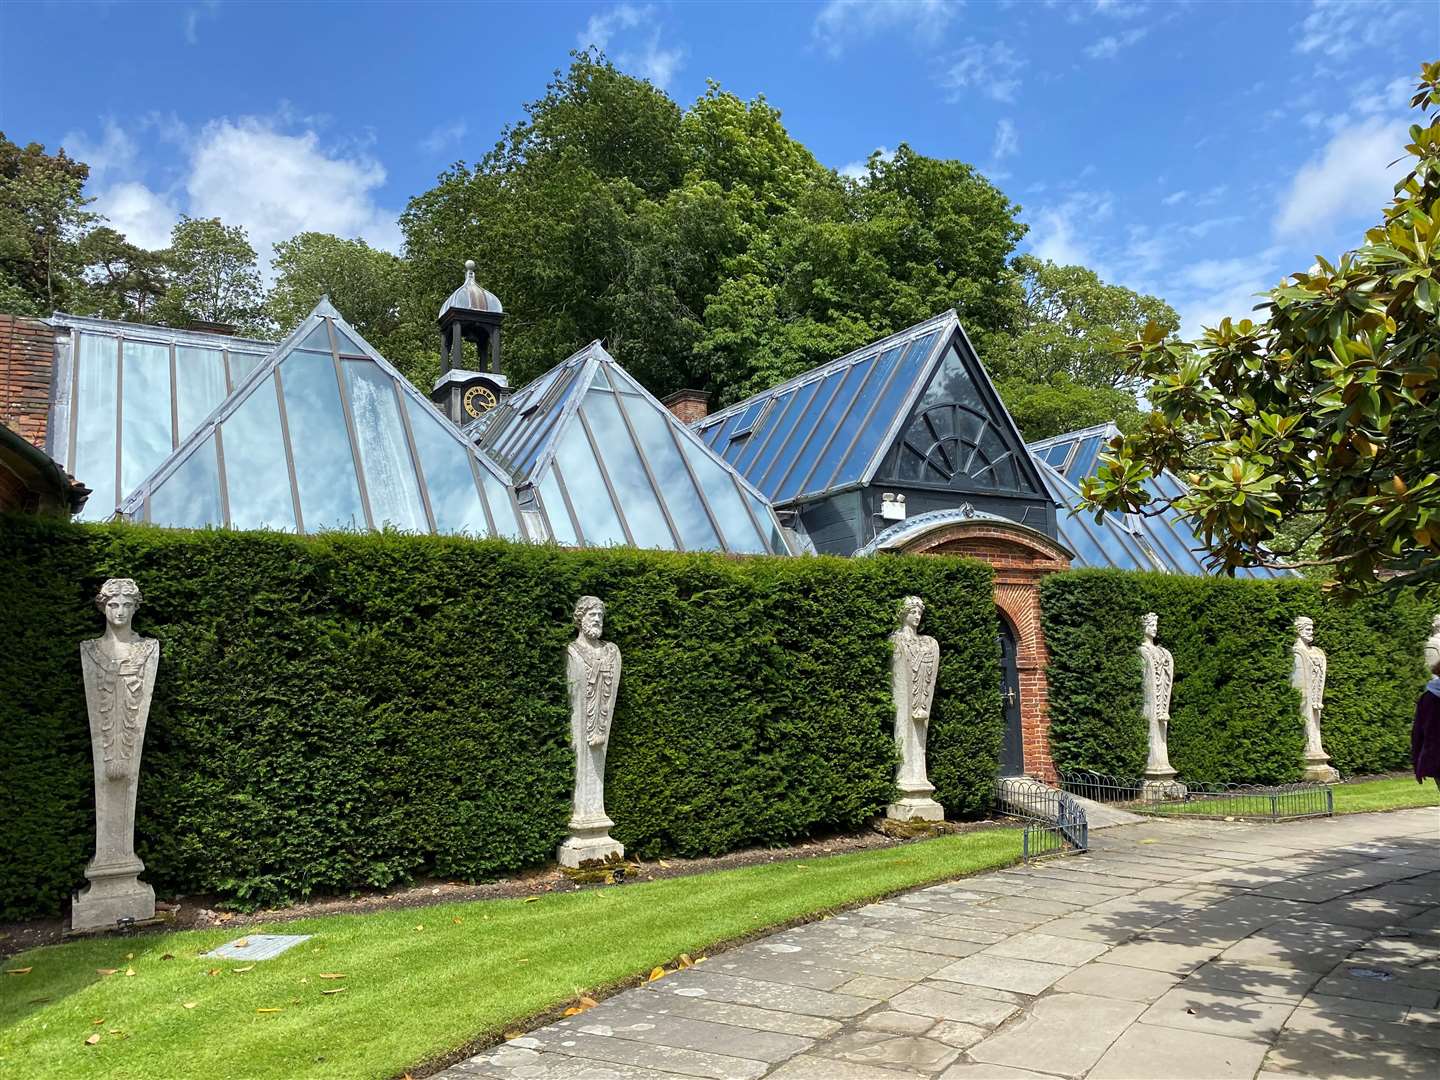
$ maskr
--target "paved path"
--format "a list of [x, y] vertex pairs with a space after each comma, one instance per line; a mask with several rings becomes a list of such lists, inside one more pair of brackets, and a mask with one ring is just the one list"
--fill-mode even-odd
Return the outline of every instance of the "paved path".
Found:
[[1157, 820], [1092, 834], [1093, 852], [927, 888], [760, 940], [604, 1002], [594, 1009], [488, 1051], [441, 1074], [447, 1080], [673, 1080], [678, 1077], [796, 1080], [1015, 1080], [1078, 1077], [1114, 1079], [1440, 1078], [1440, 810], [1428, 809], [1277, 825]]

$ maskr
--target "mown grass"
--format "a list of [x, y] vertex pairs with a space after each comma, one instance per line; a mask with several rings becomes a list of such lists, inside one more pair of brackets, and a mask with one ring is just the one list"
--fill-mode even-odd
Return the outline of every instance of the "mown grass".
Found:
[[274, 959], [253, 963], [217, 960], [199, 955], [241, 934], [230, 928], [70, 942], [17, 955], [3, 966], [29, 973], [0, 975], [0, 1075], [40, 1078], [131, 1080], [390, 1077], [578, 997], [617, 985], [687, 953], [698, 957], [709, 947], [771, 927], [892, 892], [1013, 863], [1019, 856], [1020, 832], [995, 828], [872, 851], [521, 900], [474, 902], [247, 927], [247, 932], [309, 933], [313, 939]]
[[1336, 814], [1343, 814], [1440, 805], [1440, 791], [1434, 780], [1427, 779], [1424, 784], [1417, 784], [1413, 777], [1401, 777], [1338, 785], [1334, 787], [1334, 806]]

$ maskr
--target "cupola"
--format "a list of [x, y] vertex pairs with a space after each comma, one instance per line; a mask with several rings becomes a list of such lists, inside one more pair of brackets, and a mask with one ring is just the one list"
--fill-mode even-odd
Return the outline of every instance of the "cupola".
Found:
[[509, 394], [508, 382], [501, 370], [501, 323], [505, 314], [500, 299], [475, 281], [475, 261], [466, 260], [464, 281], [446, 300], [439, 311], [438, 324], [441, 336], [441, 373], [432, 390], [431, 399], [455, 424], [462, 425], [483, 415]]

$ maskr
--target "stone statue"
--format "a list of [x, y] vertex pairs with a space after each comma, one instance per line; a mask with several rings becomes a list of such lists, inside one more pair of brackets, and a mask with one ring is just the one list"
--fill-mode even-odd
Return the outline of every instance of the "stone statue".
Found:
[[137, 922], [155, 918], [153, 887], [137, 879], [145, 867], [134, 851], [134, 830], [139, 764], [160, 652], [158, 640], [139, 637], [130, 624], [143, 597], [132, 579], [109, 579], [102, 584], [95, 601], [106, 621], [104, 636], [81, 642], [80, 651], [92, 743], [96, 809], [96, 850], [84, 873], [91, 884], [73, 898], [71, 930], [109, 928], [124, 920]]
[[1152, 611], [1142, 617], [1142, 641], [1138, 648], [1142, 664], [1143, 714], [1148, 726], [1148, 755], [1142, 791], [1146, 799], [1183, 798], [1186, 792], [1183, 786], [1174, 782], [1175, 770], [1171, 767], [1168, 756], [1168, 731], [1174, 676], [1174, 660], [1169, 650], [1157, 644], [1155, 639], [1158, 632], [1158, 615]]
[[1313, 620], [1306, 616], [1299, 616], [1293, 621], [1297, 636], [1292, 648], [1294, 660], [1291, 683], [1301, 694], [1301, 713], [1305, 731], [1304, 780], [1326, 783], [1337, 783], [1340, 775], [1329, 763], [1329, 758], [1322, 746], [1320, 724], [1324, 703], [1324, 695], [1327, 672], [1327, 658], [1323, 650], [1313, 644], [1314, 630]]
[[943, 807], [929, 796], [935, 789], [927, 780], [926, 747], [929, 719], [938, 669], [939, 649], [935, 638], [917, 633], [924, 611], [924, 603], [919, 597], [908, 596], [899, 603], [899, 627], [892, 635], [892, 689], [895, 706], [895, 736], [901, 759], [898, 767], [896, 782], [902, 797], [887, 807], [886, 817], [904, 821], [918, 819], [932, 821], [944, 820]]
[[1432, 633], [1425, 643], [1424, 648], [1424, 658], [1427, 672], [1434, 673], [1437, 664], [1440, 664], [1440, 613], [1432, 617]]
[[561, 866], [576, 868], [623, 857], [624, 848], [607, 834], [613, 824], [604, 811], [603, 791], [606, 751], [621, 675], [621, 654], [616, 644], [602, 640], [605, 604], [595, 596], [581, 596], [573, 613], [579, 634], [567, 648], [567, 677], [571, 709], [571, 741], [576, 753], [576, 771], [570, 834], [557, 851]]

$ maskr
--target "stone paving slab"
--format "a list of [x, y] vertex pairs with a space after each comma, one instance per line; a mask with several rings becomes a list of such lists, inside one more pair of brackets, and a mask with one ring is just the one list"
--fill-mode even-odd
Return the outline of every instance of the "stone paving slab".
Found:
[[1440, 1063], [1440, 811], [1430, 809], [1273, 825], [1203, 821], [1147, 821], [1096, 833], [1091, 853], [930, 887], [744, 945], [485, 1052], [439, 1074], [445, 1080], [479, 1076], [492, 1080], [916, 1080], [1323, 1080], [1371, 1077], [1435, 1080]]

